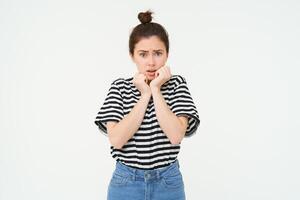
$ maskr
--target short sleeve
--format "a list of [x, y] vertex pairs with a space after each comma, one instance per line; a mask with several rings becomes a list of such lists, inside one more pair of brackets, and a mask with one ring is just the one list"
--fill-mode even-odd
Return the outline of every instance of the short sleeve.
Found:
[[119, 88], [115, 80], [111, 85], [108, 91], [108, 93], [98, 113], [97, 114], [95, 121], [94, 120], [95, 123], [103, 134], [107, 136], [107, 130], [106, 123], [110, 121], [120, 122], [119, 121], [123, 119], [124, 114], [123, 109], [123, 105], [122, 96]]
[[187, 116], [188, 118], [188, 125], [187, 130], [185, 134], [185, 137], [189, 137], [193, 135], [196, 131], [199, 125], [200, 125], [200, 121], [198, 112], [191, 95], [189, 90], [185, 79], [181, 75], [178, 79], [178, 83], [175, 87], [174, 92], [172, 96], [170, 109], [171, 109], [173, 113], [177, 116]]

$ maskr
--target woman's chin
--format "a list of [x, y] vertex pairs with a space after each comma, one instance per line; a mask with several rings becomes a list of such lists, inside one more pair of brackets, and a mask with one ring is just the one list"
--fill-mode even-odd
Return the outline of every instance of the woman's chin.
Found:
[[152, 80], [156, 77], [152, 76], [147, 76], [148, 81], [149, 80]]

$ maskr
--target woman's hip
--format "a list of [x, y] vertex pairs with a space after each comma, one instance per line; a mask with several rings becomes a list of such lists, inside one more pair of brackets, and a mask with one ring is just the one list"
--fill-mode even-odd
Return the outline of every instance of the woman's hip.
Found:
[[154, 200], [158, 199], [162, 200], [167, 199], [176, 199], [180, 200], [185, 199], [184, 184], [183, 178], [179, 168], [179, 163], [177, 159], [174, 162], [167, 166], [162, 168], [151, 170], [146, 170], [134, 168], [128, 166], [118, 161], [109, 184], [108, 191], [108, 200], [115, 200], [120, 199], [124, 200], [131, 199], [149, 199]]

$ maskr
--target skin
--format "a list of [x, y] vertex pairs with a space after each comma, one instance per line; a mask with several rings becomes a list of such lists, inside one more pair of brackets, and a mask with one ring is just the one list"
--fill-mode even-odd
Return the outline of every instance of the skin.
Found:
[[[151, 96], [153, 97], [153, 100], [157, 119], [161, 128], [172, 144], [179, 144], [182, 140], [186, 131], [188, 123], [188, 116], [176, 116], [170, 109], [160, 91], [161, 86], [172, 77], [169, 67], [165, 65], [168, 57], [165, 45], [157, 36], [152, 36], [147, 38], [143, 38], [135, 45], [134, 54], [130, 54], [132, 61], [137, 65], [137, 71], [134, 76], [133, 83], [141, 93], [141, 97], [130, 113], [123, 118], [120, 122], [107, 122], [108, 135], [111, 143], [115, 148], [121, 149], [134, 134], [137, 131], [141, 124]], [[155, 70], [155, 73], [149, 73], [148, 70]]]

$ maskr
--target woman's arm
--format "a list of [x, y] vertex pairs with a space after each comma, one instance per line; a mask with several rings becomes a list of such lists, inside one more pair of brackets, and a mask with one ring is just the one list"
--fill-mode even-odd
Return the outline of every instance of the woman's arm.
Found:
[[151, 88], [154, 104], [157, 119], [161, 128], [163, 131], [167, 136], [172, 144], [179, 144], [182, 140], [185, 134], [187, 128], [188, 122], [188, 118], [184, 116], [180, 116], [178, 117], [171, 111], [169, 107], [166, 103], [164, 98], [161, 93], [159, 88], [153, 88], [155, 87]]
[[151, 94], [152, 93], [142, 94], [141, 97], [132, 109], [121, 121], [117, 122], [107, 122], [107, 129], [109, 140], [112, 146], [113, 146], [117, 149], [121, 149], [134, 134], [138, 129], [140, 126], [143, 120]]
[[127, 143], [129, 139], [133, 137], [133, 136], [140, 126], [142, 122], [151, 96], [151, 92], [150, 88], [146, 83], [146, 76], [142, 73], [136, 72], [133, 78], [132, 82], [139, 91], [141, 95], [140, 99], [138, 101], [128, 115], [124, 116], [123, 119], [116, 124], [109, 123], [108, 126], [108, 136], [111, 143], [115, 148], [120, 149]]

